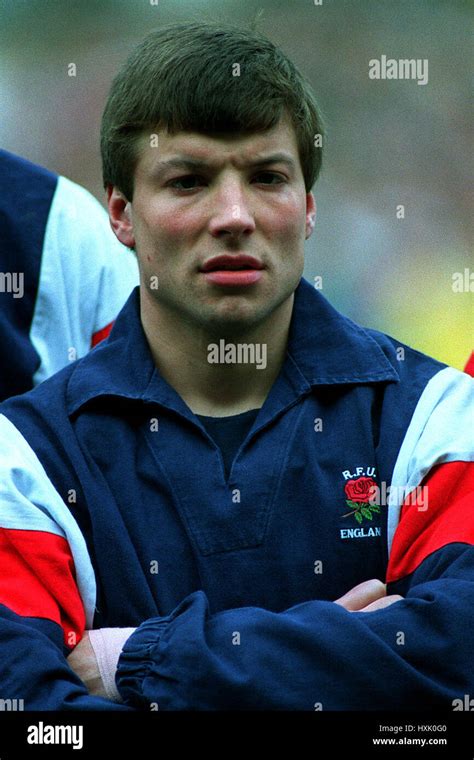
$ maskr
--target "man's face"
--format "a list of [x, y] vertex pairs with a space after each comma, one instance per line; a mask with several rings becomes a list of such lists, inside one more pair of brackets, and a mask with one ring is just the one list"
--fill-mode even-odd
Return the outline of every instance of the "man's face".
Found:
[[274, 128], [264, 133], [209, 136], [199, 133], [183, 132], [173, 135], [158, 130], [158, 147], [152, 147], [149, 135], [141, 137], [139, 145], [139, 158], [135, 172], [133, 203], [124, 203], [120, 221], [116, 224], [118, 191], [114, 189], [109, 204], [113, 225], [119, 240], [136, 248], [141, 274], [142, 297], [152, 301], [155, 308], [170, 310], [178, 320], [198, 325], [211, 332], [247, 330], [265, 320], [292, 295], [302, 275], [305, 238], [311, 234], [314, 224], [315, 207], [313, 196], [306, 193], [294, 129], [286, 117]]

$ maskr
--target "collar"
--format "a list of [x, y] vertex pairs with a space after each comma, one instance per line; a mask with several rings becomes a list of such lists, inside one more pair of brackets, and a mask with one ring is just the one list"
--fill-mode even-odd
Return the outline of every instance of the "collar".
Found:
[[[296, 290], [286, 358], [281, 374], [289, 380], [294, 398], [309, 391], [314, 385], [357, 384], [400, 381], [398, 374], [374, 338], [365, 330], [340, 313], [316, 290], [302, 278]], [[93, 399], [115, 396], [136, 401], [159, 403], [189, 417], [190, 410], [180, 396], [161, 376], [154, 363], [140, 320], [139, 288], [136, 287], [118, 316], [108, 339], [99, 345], [76, 363], [69, 379], [66, 395], [68, 413], [73, 414]], [[290, 401], [289, 394], [285, 392], [285, 404]]]
[[295, 300], [288, 345], [288, 352], [293, 358], [310, 385], [356, 384], [395, 381], [399, 381], [398, 374], [375, 339], [367, 331], [336, 310], [319, 291], [314, 288], [303, 278], [295, 292]]

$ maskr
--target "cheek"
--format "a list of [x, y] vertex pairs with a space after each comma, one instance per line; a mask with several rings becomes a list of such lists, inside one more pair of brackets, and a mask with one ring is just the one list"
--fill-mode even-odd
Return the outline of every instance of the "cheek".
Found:
[[166, 203], [162, 198], [156, 198], [156, 201], [145, 204], [137, 203], [134, 225], [136, 235], [149, 250], [153, 248], [158, 249], [175, 248], [180, 245], [180, 241], [185, 241], [195, 232], [197, 225], [196, 215], [182, 209], [177, 209], [175, 205]]
[[300, 200], [297, 202], [287, 203], [280, 207], [276, 213], [272, 217], [270, 228], [272, 236], [284, 240], [290, 240], [294, 241], [300, 239], [304, 240], [306, 217], [306, 207], [302, 208]]
[[183, 239], [186, 239], [192, 231], [193, 227], [186, 215], [175, 209], [169, 211], [169, 213], [163, 213], [163, 209], [160, 209], [160, 215], [156, 214], [153, 219], [153, 227], [152, 225], [153, 236], [165, 243], [169, 241], [176, 245]]

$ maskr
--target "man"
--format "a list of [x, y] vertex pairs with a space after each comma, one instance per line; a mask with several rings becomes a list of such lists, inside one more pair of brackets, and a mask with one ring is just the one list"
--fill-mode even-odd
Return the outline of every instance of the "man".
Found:
[[0, 151], [0, 400], [27, 391], [72, 361], [82, 356], [107, 335], [112, 323], [138, 279], [135, 257], [114, 238], [104, 208], [86, 190], [67, 179], [6, 151]]
[[302, 276], [304, 242], [314, 227], [315, 204], [311, 189], [319, 171], [321, 122], [311, 90], [290, 60], [265, 37], [229, 27], [195, 24], [170, 26], [148, 36], [135, 51], [112, 85], [102, 124], [103, 171], [112, 226], [120, 242], [137, 250], [141, 283], [120, 314], [109, 337], [95, 351], [21, 398], [6, 402], [0, 409], [2, 538], [0, 680], [3, 696], [24, 698], [26, 709], [412, 709], [445, 708], [474, 689], [474, 524], [472, 507], [471, 378], [372, 330], [364, 330], [337, 312]]

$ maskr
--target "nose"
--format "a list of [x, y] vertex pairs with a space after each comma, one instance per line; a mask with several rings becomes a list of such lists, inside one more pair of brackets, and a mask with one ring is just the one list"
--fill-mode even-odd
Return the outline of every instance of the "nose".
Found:
[[255, 230], [255, 222], [246, 193], [239, 178], [225, 179], [212, 198], [212, 216], [209, 225], [209, 230], [213, 236], [218, 237], [247, 235]]

